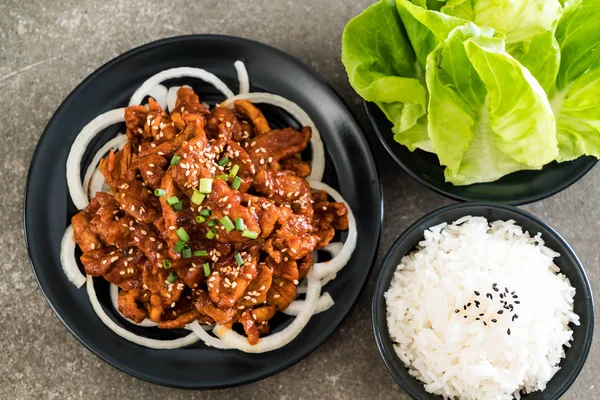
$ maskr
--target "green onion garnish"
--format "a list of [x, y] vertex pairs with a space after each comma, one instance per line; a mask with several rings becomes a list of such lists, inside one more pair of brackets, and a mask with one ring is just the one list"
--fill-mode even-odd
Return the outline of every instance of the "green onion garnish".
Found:
[[154, 190], [154, 195], [158, 197], [162, 197], [166, 195], [166, 191], [162, 189], [158, 188]]
[[216, 235], [216, 230], [212, 229], [210, 230], [206, 233], [206, 238], [209, 239], [214, 239]]
[[172, 205], [173, 205], [179, 202], [180, 201], [177, 196], [173, 196], [166, 199], [167, 204]]
[[208, 256], [208, 252], [205, 250], [195, 250], [194, 249], [193, 254], [195, 257], [199, 257]]
[[165, 269], [167, 269], [171, 268], [171, 261], [167, 259], [163, 259], [162, 264]]
[[200, 215], [204, 217], [207, 217], [211, 215], [211, 210], [206, 208], [205, 208], [200, 211]]
[[226, 157], [224, 157], [218, 161], [218, 165], [221, 166], [225, 166], [229, 161], [230, 160]]
[[226, 182], [228, 178], [228, 175], [224, 174], [220, 175], [215, 176], [215, 179], [219, 179], [224, 181]]
[[179, 211], [182, 210], [183, 206], [183, 205], [182, 201], [180, 201], [176, 203], [172, 206], [175, 211]]
[[185, 246], [185, 242], [184, 242], [180, 240], [175, 245], [173, 249], [175, 252], [180, 253], [183, 249]]
[[236, 164], [234, 165], [233, 165], [230, 171], [229, 176], [231, 178], [237, 177], [236, 176], [239, 170], [240, 166]]
[[236, 217], [235, 224], [236, 230], [241, 231], [243, 231], [245, 228], [244, 220], [242, 218], [238, 217], [237, 219]]
[[189, 236], [183, 227], [178, 228], [176, 231], [177, 236], [181, 239], [181, 241], [185, 242], [189, 241]]
[[190, 248], [186, 246], [185, 246], [183, 250], [182, 251], [182, 257], [185, 258], [191, 258], [192, 254], [192, 252]]
[[231, 188], [235, 190], [239, 189], [240, 185], [241, 185], [242, 181], [240, 177], [236, 176], [233, 180], [232, 185], [231, 183]]
[[258, 233], [256, 232], [245, 229], [242, 233], [242, 236], [248, 238], [252, 239], [256, 239], [258, 237]]
[[205, 199], [206, 195], [195, 189], [191, 198], [191, 202], [197, 205], [200, 205], [203, 201]]
[[235, 255], [235, 259], [238, 266], [240, 266], [244, 264], [244, 262], [240, 253], [236, 253]]
[[212, 190], [212, 179], [210, 178], [201, 178], [199, 184], [199, 191], [202, 193], [210, 193]]
[[210, 227], [213, 227], [217, 225], [218, 224], [218, 220], [216, 219], [217, 218], [210, 220], [207, 225]]
[[167, 282], [170, 283], [174, 283], [177, 279], [177, 274], [174, 272], [172, 272], [167, 279]]
[[228, 216], [225, 216], [220, 219], [221, 224], [225, 227], [225, 229], [229, 232], [231, 232], [234, 228], [235, 230], [235, 226], [231, 220]]
[[205, 275], [207, 278], [211, 273], [211, 271], [209, 263], [207, 262], [206, 264], [205, 262], [203, 266]]
[[200, 215], [199, 215], [195, 217], [196, 222], [199, 223], [204, 223], [206, 220], [206, 218]]
[[180, 156], [178, 155], [174, 155], [171, 160], [170, 163], [172, 165], [177, 165], [180, 161]]

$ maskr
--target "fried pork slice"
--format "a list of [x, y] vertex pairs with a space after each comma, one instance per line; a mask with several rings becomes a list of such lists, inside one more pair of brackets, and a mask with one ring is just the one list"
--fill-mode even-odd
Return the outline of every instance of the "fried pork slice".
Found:
[[286, 279], [282, 278], [278, 276], [273, 276], [272, 280], [272, 284], [267, 294], [267, 304], [273, 305], [278, 310], [283, 310], [287, 308], [291, 302], [295, 299], [296, 295], [296, 285], [292, 282]]
[[235, 320], [239, 314], [238, 310], [234, 308], [223, 308], [219, 307], [213, 303], [209, 296], [207, 292], [201, 292], [195, 304], [195, 308], [201, 315], [205, 315], [217, 324], [223, 325], [231, 322]]
[[234, 140], [239, 140], [242, 136], [242, 127], [239, 120], [233, 111], [225, 107], [216, 107], [208, 117], [205, 128], [207, 135], [210, 139], [220, 139], [225, 141]]
[[149, 297], [149, 292], [146, 291], [140, 288], [135, 288], [130, 290], [120, 290], [118, 297], [118, 309], [125, 317], [139, 323], [143, 321], [146, 318], [147, 314], [146, 310], [138, 305], [138, 301], [144, 303], [146, 299], [144, 297]]
[[306, 147], [311, 137], [311, 128], [305, 127], [299, 132], [291, 128], [287, 128], [279, 130], [273, 130], [253, 138], [247, 150], [255, 166], [267, 165], [274, 162], [278, 162], [283, 159], [287, 158], [303, 151]]
[[102, 247], [103, 245], [95, 233], [90, 230], [90, 223], [92, 216], [87, 210], [83, 210], [73, 216], [71, 220], [74, 234], [73, 235], [73, 239], [80, 247], [83, 252], [91, 251]]
[[335, 235], [335, 229], [344, 230], [348, 229], [348, 222], [347, 209], [344, 203], [330, 202], [325, 191], [320, 191], [313, 194], [313, 202], [314, 216], [312, 222], [315, 232], [320, 239], [315, 249], [320, 249], [326, 247]]
[[277, 310], [275, 306], [264, 306], [245, 311], [240, 315], [239, 321], [243, 326], [245, 332], [246, 332], [249, 344], [254, 345], [259, 342], [260, 335], [268, 334], [270, 331], [270, 327], [268, 322], [275, 314]]
[[143, 180], [151, 189], [159, 188], [169, 163], [166, 158], [157, 154], [153, 154], [137, 159], [136, 165]]
[[291, 171], [295, 173], [298, 176], [302, 178], [306, 178], [310, 175], [311, 171], [311, 167], [309, 162], [302, 161], [302, 160], [296, 157], [292, 157], [281, 160], [279, 164], [281, 169]]
[[233, 308], [245, 293], [248, 286], [258, 275], [258, 259], [259, 251], [258, 247], [254, 247], [240, 253], [244, 263], [240, 266], [238, 266], [234, 257], [224, 259], [214, 264], [213, 271], [207, 279], [208, 292], [212, 301], [219, 307], [224, 308]]
[[118, 187], [115, 197], [123, 211], [139, 222], [152, 223], [160, 216], [160, 204], [158, 199], [150, 189], [137, 180], [134, 180], [129, 183], [125, 183]]
[[288, 280], [293, 282], [299, 280], [299, 273], [298, 269], [297, 262], [286, 257], [282, 261], [278, 263], [271, 257], [269, 255], [266, 259], [267, 264], [272, 271], [272, 274]]
[[243, 297], [239, 299], [238, 307], [241, 306], [246, 308], [250, 308], [263, 303], [267, 300], [267, 293], [272, 283], [272, 270], [264, 263], [260, 263], [258, 266], [258, 274], [249, 284]]
[[107, 193], [99, 192], [88, 206], [87, 210], [96, 210], [90, 222], [90, 230], [107, 245], [122, 248], [127, 246], [132, 232], [129, 228], [133, 227], [135, 221], [130, 216], [126, 215], [120, 210], [119, 205], [114, 196]]
[[114, 188], [131, 181], [135, 179], [136, 171], [130, 168], [132, 164], [132, 147], [131, 143], [127, 143], [122, 149], [115, 153], [112, 149], [106, 158], [102, 159], [99, 164], [99, 168], [107, 184]]
[[237, 112], [244, 117], [251, 121], [254, 126], [254, 130], [256, 135], [260, 135], [272, 131], [266, 119], [260, 110], [250, 102], [246, 100], [235, 100], [234, 103], [234, 107]]
[[297, 212], [305, 215], [312, 216], [311, 197], [310, 187], [304, 179], [297, 176], [292, 171], [276, 171], [264, 168], [259, 168], [254, 181], [254, 187], [257, 192], [265, 196], [270, 200], [281, 203], [288, 202], [294, 202]]

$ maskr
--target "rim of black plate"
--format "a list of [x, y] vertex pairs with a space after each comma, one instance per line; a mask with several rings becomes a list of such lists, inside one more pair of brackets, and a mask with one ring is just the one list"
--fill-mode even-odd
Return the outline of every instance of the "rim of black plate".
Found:
[[353, 122], [359, 128], [360, 134], [356, 138], [369, 150], [371, 157], [365, 161], [372, 165], [377, 182], [374, 186], [379, 194], [379, 211], [378, 230], [374, 248], [365, 278], [360, 287], [357, 295], [350, 308], [351, 310], [363, 293], [375, 262], [382, 232], [383, 216], [384, 211], [383, 188], [378, 167], [372, 155], [372, 146], [365, 136], [364, 127], [356, 117], [355, 113], [335, 89], [319, 74], [307, 65], [295, 57], [283, 51], [269, 45], [253, 40], [229, 35], [207, 34], [195, 34], [170, 37], [150, 42], [132, 49], [110, 60], [98, 68], [77, 85], [62, 102], [46, 125], [33, 153], [27, 175], [24, 191], [24, 208], [23, 219], [24, 235], [29, 261], [35, 278], [46, 301], [56, 316], [66, 328], [77, 340], [98, 357], [113, 367], [125, 373], [148, 382], [159, 385], [184, 389], [215, 389], [239, 386], [255, 382], [278, 373], [290, 367], [305, 358], [327, 340], [332, 335], [348, 316], [349, 312], [345, 313], [336, 327], [319, 341], [313, 341], [295, 359], [287, 360], [280, 366], [268, 372], [254, 376], [250, 379], [242, 379], [234, 383], [206, 385], [201, 386], [180, 382], [161, 380], [154, 376], [147, 375], [131, 368], [125, 364], [113, 362], [77, 335], [61, 316], [44, 291], [33, 263], [31, 244], [28, 238], [27, 217], [27, 207], [29, 189], [32, 171], [38, 157], [41, 146], [47, 139], [47, 129], [71, 97], [75, 94], [90, 81], [106, 70], [138, 53], [174, 42], [201, 40], [223, 40], [241, 42], [245, 42], [253, 46], [260, 46], [289, 60], [294, 64], [310, 73], [310, 75], [327, 87], [347, 110]]

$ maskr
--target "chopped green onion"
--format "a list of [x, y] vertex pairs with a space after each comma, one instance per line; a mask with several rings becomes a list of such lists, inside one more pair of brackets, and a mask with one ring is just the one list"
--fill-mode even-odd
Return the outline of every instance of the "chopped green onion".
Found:
[[228, 216], [224, 216], [224, 217], [220, 219], [221, 224], [225, 227], [228, 232], [231, 232], [234, 228], [235, 230], [235, 226], [231, 220]]
[[172, 272], [167, 279], [167, 282], [170, 283], [174, 283], [177, 279], [177, 274], [174, 272]]
[[186, 242], [190, 240], [189, 236], [183, 227], [178, 228], [176, 231], [177, 236], [182, 240], [180, 241]]
[[236, 217], [235, 224], [236, 230], [241, 231], [243, 231], [245, 228], [244, 220], [242, 218], [238, 217], [237, 219]]
[[239, 170], [240, 166], [236, 164], [234, 165], [233, 165], [230, 171], [229, 176], [231, 178], [237, 177], [236, 176]]
[[180, 156], [178, 155], [174, 155], [171, 160], [170, 163], [172, 165], [177, 165], [180, 161]]
[[207, 217], [211, 215], [211, 210], [206, 208], [205, 208], [200, 211], [200, 215], [204, 217]]
[[240, 186], [242, 182], [242, 180], [240, 177], [236, 176], [233, 180], [232, 185], [231, 183], [231, 188], [235, 190], [239, 189]]
[[179, 211], [182, 210], [183, 206], [183, 205], [182, 201], [180, 201], [176, 203], [172, 206], [175, 211]]
[[195, 217], [196, 222], [199, 223], [204, 223], [206, 220], [206, 218], [200, 215], [199, 215]]
[[194, 249], [193, 254], [195, 257], [199, 257], [208, 256], [208, 252], [205, 250], [195, 250]]
[[166, 191], [162, 189], [158, 188], [154, 190], [154, 195], [158, 197], [162, 197], [166, 195]]
[[199, 191], [202, 193], [210, 193], [212, 190], [212, 179], [210, 178], [201, 178], [199, 184]]
[[173, 249], [175, 252], [180, 253], [183, 249], [185, 246], [185, 242], [184, 242], [180, 240], [175, 245]]
[[218, 161], [218, 165], [221, 166], [225, 166], [229, 161], [230, 160], [226, 157], [224, 157]]
[[203, 201], [205, 199], [206, 195], [202, 193], [195, 189], [191, 198], [191, 202], [197, 205], [200, 205]]
[[173, 196], [166, 199], [167, 204], [172, 205], [173, 205], [179, 202], [180, 201], [177, 196]]
[[207, 262], [206, 264], [205, 262], [203, 266], [205, 275], [207, 278], [211, 273], [211, 271], [209, 263]]
[[240, 253], [236, 253], [235, 255], [235, 259], [238, 266], [240, 266], [244, 264], [244, 262]]
[[216, 235], [216, 230], [212, 229], [210, 230], [206, 233], [206, 238], [209, 239], [214, 239]]
[[162, 264], [165, 269], [167, 269], [171, 268], [171, 261], [167, 259], [163, 259]]
[[218, 224], [218, 220], [216, 219], [217, 218], [210, 220], [207, 225], [210, 227], [213, 227], [217, 225]]
[[248, 238], [255, 239], [258, 237], [258, 233], [256, 232], [245, 229], [242, 233], [242, 236]]
[[192, 254], [192, 252], [190, 248], [186, 246], [182, 251], [182, 257], [185, 258], [191, 258]]
[[218, 175], [214, 177], [217, 179], [218, 179], [222, 180], [226, 182], [228, 178], [228, 175], [226, 174], [221, 174], [223, 175]]

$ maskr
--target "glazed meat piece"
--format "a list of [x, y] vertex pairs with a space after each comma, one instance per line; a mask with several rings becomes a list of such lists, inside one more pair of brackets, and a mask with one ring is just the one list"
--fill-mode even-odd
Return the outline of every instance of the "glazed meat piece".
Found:
[[235, 110], [241, 115], [251, 121], [254, 127], [254, 130], [257, 135], [260, 135], [268, 132], [271, 130], [267, 121], [261, 111], [250, 102], [246, 100], [236, 100], [234, 103]]
[[310, 164], [300, 157], [312, 136], [308, 126], [299, 131], [291, 128], [272, 129], [262, 112], [249, 101], [235, 100], [233, 109], [217, 106], [210, 111], [189, 87], [178, 89], [175, 109], [168, 114], [150, 97], [147, 106], [126, 107], [125, 119], [128, 142], [121, 151], [111, 151], [99, 166], [111, 193], [98, 192], [86, 208], [72, 218], [73, 238], [83, 251], [81, 261], [87, 274], [100, 277], [119, 287], [118, 308], [124, 317], [136, 322], [150, 319], [163, 329], [179, 329], [194, 321], [229, 326], [241, 324], [251, 344], [259, 343], [261, 336], [269, 333], [271, 320], [278, 310], [284, 310], [296, 297], [296, 286], [313, 265], [313, 251], [326, 246], [339, 230], [348, 229], [347, 209], [344, 204], [329, 201], [326, 192], [313, 193], [305, 179], [310, 173]]
[[275, 162], [301, 152], [305, 149], [311, 137], [311, 128], [305, 127], [299, 132], [291, 128], [287, 128], [279, 130], [273, 130], [253, 138], [247, 149], [248, 153], [253, 161], [255, 166], [266, 165], [270, 163]]
[[90, 223], [92, 216], [88, 211], [84, 210], [72, 217], [72, 224], [74, 232], [73, 240], [77, 243], [83, 252], [91, 251], [102, 247], [102, 243], [95, 233], [90, 230]]

